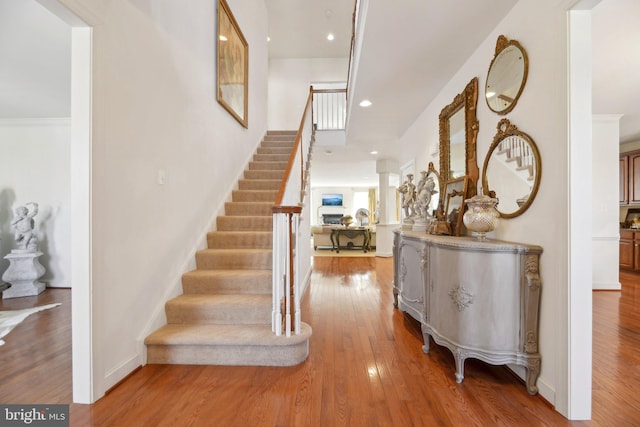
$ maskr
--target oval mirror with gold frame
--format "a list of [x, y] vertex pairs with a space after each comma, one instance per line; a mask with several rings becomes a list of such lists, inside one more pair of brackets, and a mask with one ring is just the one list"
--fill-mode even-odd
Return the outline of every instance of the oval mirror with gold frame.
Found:
[[496, 208], [502, 218], [512, 218], [520, 215], [528, 209], [537, 193], [541, 177], [541, 158], [537, 146], [531, 137], [520, 130], [507, 119], [501, 119], [497, 126], [497, 132], [489, 149], [483, 165], [482, 184], [484, 193], [498, 199], [498, 204]]
[[495, 54], [488, 71], [485, 90], [485, 99], [489, 108], [498, 114], [503, 115], [513, 110], [522, 92], [526, 82], [528, 73], [528, 58], [525, 50], [517, 41], [508, 39], [504, 36], [500, 35], [496, 43]]
[[479, 126], [476, 114], [478, 90], [478, 78], [473, 78], [467, 85], [464, 90], [454, 98], [453, 102], [442, 109], [439, 119], [440, 155], [440, 176], [442, 183], [463, 176], [468, 176], [468, 184], [466, 198], [474, 196], [477, 192], [476, 188], [479, 177], [479, 170], [477, 162], [476, 143]]

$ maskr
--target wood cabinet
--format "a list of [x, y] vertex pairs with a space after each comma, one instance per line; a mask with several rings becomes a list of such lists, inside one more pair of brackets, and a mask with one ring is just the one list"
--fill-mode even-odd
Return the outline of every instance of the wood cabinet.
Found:
[[628, 202], [628, 182], [629, 178], [628, 167], [628, 156], [621, 156], [620, 159], [619, 173], [620, 175], [619, 189], [620, 193], [620, 204], [625, 206]]
[[640, 150], [621, 154], [620, 159], [620, 167], [619, 171], [620, 175], [620, 185], [619, 189], [620, 193], [620, 205], [629, 205], [640, 204]]
[[620, 246], [619, 267], [622, 269], [636, 271], [640, 272], [640, 231], [625, 230], [621, 230], [620, 235], [619, 248]]
[[539, 272], [539, 257], [542, 247], [489, 240], [483, 241], [468, 237], [435, 236], [417, 232], [396, 230], [394, 237], [394, 282], [393, 287], [395, 306], [420, 322], [424, 341], [423, 351], [428, 354], [430, 337], [439, 345], [447, 347], [453, 353], [456, 365], [456, 381], [463, 382], [465, 358], [475, 358], [491, 364], [517, 364], [525, 367], [527, 392], [537, 394], [536, 382], [540, 372], [541, 356], [538, 350], [538, 319], [541, 283]]

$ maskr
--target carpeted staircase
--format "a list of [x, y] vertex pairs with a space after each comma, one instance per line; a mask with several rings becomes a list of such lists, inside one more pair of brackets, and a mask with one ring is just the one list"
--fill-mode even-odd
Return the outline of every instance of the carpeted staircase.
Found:
[[207, 234], [208, 248], [196, 253], [196, 269], [183, 275], [183, 294], [167, 302], [165, 309], [168, 324], [154, 332], [145, 339], [147, 350], [147, 363], [166, 364], [254, 365], [263, 366], [286, 366], [298, 364], [307, 358], [311, 328], [302, 322], [300, 334], [276, 337], [271, 328], [272, 298], [272, 209], [284, 174], [295, 138], [295, 132], [277, 131], [268, 132], [232, 195], [232, 201], [225, 204], [225, 215], [217, 218], [217, 230]]

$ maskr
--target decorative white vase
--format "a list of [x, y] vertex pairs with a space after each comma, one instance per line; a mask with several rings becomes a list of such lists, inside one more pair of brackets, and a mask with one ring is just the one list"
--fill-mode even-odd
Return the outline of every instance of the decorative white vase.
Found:
[[497, 225], [500, 214], [495, 208], [498, 200], [485, 195], [477, 195], [469, 199], [466, 199], [465, 202], [468, 208], [463, 217], [463, 222], [468, 229], [476, 233], [476, 237], [480, 240], [486, 239], [486, 233], [493, 231]]

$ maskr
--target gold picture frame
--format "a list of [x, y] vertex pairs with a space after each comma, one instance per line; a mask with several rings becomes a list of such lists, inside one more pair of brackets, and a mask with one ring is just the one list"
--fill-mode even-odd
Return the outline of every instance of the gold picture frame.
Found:
[[448, 180], [445, 184], [445, 211], [444, 209], [445, 220], [451, 224], [452, 232], [451, 234], [455, 236], [460, 236], [463, 231], [463, 216], [465, 209], [465, 200], [468, 189], [468, 176], [464, 176], [459, 178]]
[[248, 128], [248, 45], [228, 5], [225, 0], [218, 0], [217, 26], [218, 30], [217, 49], [217, 100], [243, 127]]

